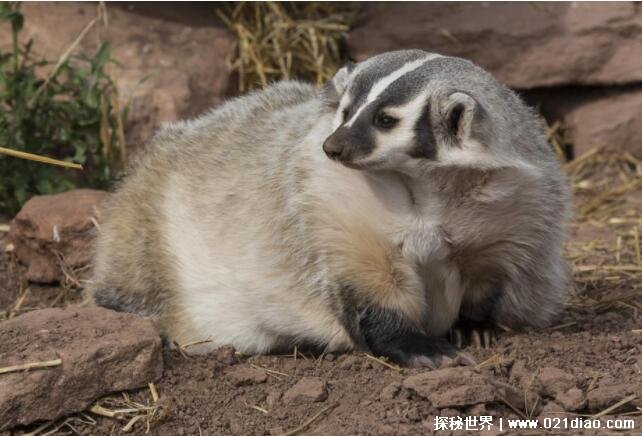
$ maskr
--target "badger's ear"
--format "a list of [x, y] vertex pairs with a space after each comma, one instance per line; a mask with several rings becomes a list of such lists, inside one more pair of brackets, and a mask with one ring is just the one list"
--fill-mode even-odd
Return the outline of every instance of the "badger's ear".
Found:
[[492, 139], [492, 127], [487, 112], [479, 102], [466, 92], [454, 91], [447, 96], [441, 106], [440, 115], [443, 121], [443, 126], [448, 137], [459, 144], [469, 139], [474, 139], [482, 143], [486, 143]]
[[356, 64], [352, 62], [348, 62], [335, 73], [331, 80], [327, 82], [322, 91], [326, 99], [330, 102], [335, 101], [338, 103], [338, 100], [345, 90], [348, 84], [350, 74], [355, 68]]

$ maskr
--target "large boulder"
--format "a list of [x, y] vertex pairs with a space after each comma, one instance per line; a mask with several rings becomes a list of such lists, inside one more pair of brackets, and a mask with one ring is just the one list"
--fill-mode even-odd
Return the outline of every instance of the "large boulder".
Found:
[[55, 195], [37, 196], [30, 199], [10, 224], [8, 239], [13, 245], [18, 259], [28, 267], [26, 278], [32, 282], [47, 283], [66, 280], [65, 272], [88, 265], [92, 255], [92, 244], [103, 203], [108, 196], [107, 192], [87, 189], [78, 189]]
[[138, 388], [160, 379], [163, 369], [161, 339], [152, 321], [135, 315], [115, 312], [100, 308], [70, 309], [46, 309], [30, 312], [0, 324], [0, 368], [26, 364], [49, 362], [49, 366], [20, 371], [0, 373], [0, 431], [19, 425], [24, 425], [41, 420], [49, 420], [86, 409], [98, 398], [110, 392]]
[[526, 92], [525, 97], [533, 105], [538, 107], [549, 121], [561, 120], [574, 147], [575, 156], [581, 155], [594, 147], [607, 146], [611, 148], [629, 151], [632, 155], [642, 158], [642, 85], [635, 86], [594, 88], [574, 87], [562, 89], [542, 89]]
[[364, 7], [362, 18], [350, 32], [348, 42], [349, 51], [358, 60], [389, 50], [416, 48], [438, 53], [468, 58], [495, 74], [500, 81], [514, 88], [528, 88], [574, 84], [593, 85], [627, 84], [642, 81], [642, 10], [632, 2], [603, 3], [571, 2], [554, 3], [524, 2], [419, 3], [371, 3]]
[[[228, 89], [229, 74], [225, 59], [232, 52], [234, 37], [218, 20], [214, 12], [215, 5], [208, 4], [181, 6], [174, 4], [149, 6], [131, 3], [125, 6], [108, 4], [106, 27], [104, 22], [97, 23], [81, 42], [77, 50], [92, 53], [97, 49], [99, 40], [111, 42], [113, 57], [118, 61], [115, 74], [123, 105], [129, 103], [126, 131], [129, 144], [147, 141], [160, 123], [173, 121], [200, 113], [207, 108], [221, 102]], [[21, 9], [25, 16], [25, 27], [22, 33], [23, 40], [34, 39], [34, 51], [54, 61], [70, 46], [84, 28], [96, 15], [97, 3], [36, 3], [24, 3]], [[7, 48], [11, 45], [11, 36], [6, 23], [0, 26], [0, 47]]]

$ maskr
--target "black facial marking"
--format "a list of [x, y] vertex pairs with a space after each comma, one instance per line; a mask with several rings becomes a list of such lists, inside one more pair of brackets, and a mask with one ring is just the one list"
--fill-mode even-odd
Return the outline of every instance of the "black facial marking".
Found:
[[393, 117], [388, 115], [383, 111], [378, 111], [374, 118], [374, 124], [379, 128], [383, 130], [389, 130], [395, 127], [399, 120]]
[[421, 114], [417, 121], [415, 126], [416, 138], [416, 145], [409, 153], [410, 156], [414, 158], [421, 158], [434, 160], [436, 156], [436, 139], [433, 132], [433, 128], [430, 113], [430, 103], [427, 103], [424, 107]]

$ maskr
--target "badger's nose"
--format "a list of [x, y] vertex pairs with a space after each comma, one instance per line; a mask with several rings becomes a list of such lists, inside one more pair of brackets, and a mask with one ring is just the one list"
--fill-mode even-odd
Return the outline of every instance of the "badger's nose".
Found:
[[329, 158], [334, 160], [339, 159], [344, 149], [343, 143], [339, 140], [333, 135], [329, 136], [323, 144], [323, 150]]

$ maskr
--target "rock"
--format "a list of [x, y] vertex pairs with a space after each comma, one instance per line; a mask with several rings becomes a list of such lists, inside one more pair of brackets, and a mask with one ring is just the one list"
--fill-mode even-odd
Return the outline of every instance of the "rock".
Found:
[[245, 365], [238, 365], [227, 371], [225, 375], [228, 380], [235, 386], [242, 386], [263, 383], [267, 382], [267, 372], [261, 368], [255, 368]]
[[572, 84], [591, 85], [627, 84], [642, 81], [642, 11], [631, 2], [609, 3], [575, 3], [521, 4], [508, 2], [446, 3], [373, 3], [365, 5], [361, 18], [348, 35], [348, 49], [353, 57], [360, 60], [381, 52], [412, 47], [443, 54], [468, 58], [495, 74], [500, 81], [512, 87], [524, 89], [547, 86], [559, 86]]
[[586, 406], [587, 401], [583, 391], [575, 387], [574, 387], [563, 393], [556, 394], [555, 400], [563, 406], [565, 410], [570, 411], [576, 411], [582, 409]]
[[414, 375], [407, 378], [403, 381], [403, 386], [414, 391], [420, 396], [429, 400], [434, 407], [441, 408], [467, 406], [497, 400], [495, 389], [485, 377], [468, 368], [455, 367], [435, 370]]
[[322, 402], [326, 400], [328, 396], [327, 386], [325, 381], [317, 377], [305, 377], [300, 380], [291, 388], [284, 393], [283, 400], [286, 403], [303, 403]]
[[215, 356], [216, 360], [226, 365], [232, 365], [237, 362], [236, 355], [235, 356], [236, 350], [232, 345], [227, 345], [219, 348], [215, 351]]
[[503, 402], [509, 404], [514, 408], [521, 410], [527, 410], [530, 414], [537, 415], [541, 409], [542, 401], [539, 395], [528, 388], [521, 389], [511, 385], [492, 378], [490, 378], [488, 382], [495, 387], [495, 395], [503, 400]]
[[[636, 392], [636, 387], [630, 384], [617, 384], [615, 385], [602, 386], [588, 392], [587, 397], [588, 408], [592, 412], [598, 412], [603, 410], [622, 400], [627, 396], [632, 394], [637, 393], [638, 397], [642, 396], [642, 387], [638, 386]], [[626, 411], [626, 407], [617, 410], [620, 412]], [[633, 403], [628, 403], [628, 408], [633, 407]]]
[[[198, 114], [211, 106], [221, 102], [229, 87], [229, 73], [224, 59], [232, 53], [234, 40], [230, 32], [217, 20], [212, 7], [208, 5], [191, 5], [179, 8], [130, 4], [126, 6], [107, 5], [109, 26], [97, 24], [80, 43], [79, 50], [91, 54], [96, 53], [98, 39], [112, 43], [112, 56], [118, 63], [114, 68], [122, 104], [129, 103], [128, 118], [125, 128], [129, 145], [147, 141], [162, 122], [168, 122]], [[22, 37], [24, 41], [33, 38], [35, 51], [55, 60], [59, 57], [96, 14], [96, 4], [78, 2], [59, 4], [26, 4], [21, 8], [26, 18]], [[8, 47], [11, 42], [10, 32], [0, 32], [0, 47]]]
[[358, 368], [360, 362], [357, 356], [351, 355], [343, 355], [338, 361], [338, 362], [340, 369], [345, 370], [349, 370]]
[[638, 84], [625, 87], [582, 87], [548, 88], [525, 91], [521, 93], [528, 104], [537, 107], [551, 125], [557, 121], [561, 121], [564, 128], [564, 135], [572, 142], [575, 157], [579, 157], [593, 147], [602, 146], [626, 150], [635, 156], [642, 157], [642, 115], [639, 109], [642, 104], [642, 85]]
[[14, 248], [19, 260], [28, 266], [26, 276], [28, 280], [40, 283], [48, 283], [65, 280], [65, 276], [61, 267], [61, 261], [68, 268], [76, 268], [87, 265], [90, 261], [91, 257], [95, 223], [100, 217], [102, 205], [108, 195], [106, 192], [86, 189], [78, 189], [55, 195], [35, 196], [28, 201], [11, 223], [8, 237]]
[[509, 378], [510, 383], [515, 384], [523, 388], [530, 388], [532, 384], [534, 377], [532, 370], [528, 369], [524, 361], [518, 359], [511, 368]]
[[537, 381], [539, 384], [540, 390], [543, 394], [555, 398], [558, 394], [566, 392], [570, 389], [576, 387], [576, 380], [574, 376], [558, 368], [552, 367], [547, 367], [540, 369], [537, 375]]
[[110, 392], [139, 388], [160, 378], [163, 368], [161, 339], [152, 321], [135, 315], [116, 312], [101, 308], [69, 309], [36, 310], [7, 321], [0, 323], [0, 367], [61, 359], [61, 365], [21, 372], [0, 374], [0, 431], [18, 425], [25, 425], [35, 421], [55, 419], [64, 415], [84, 410], [98, 398]]
[[642, 105], [642, 88], [632, 92], [612, 92], [581, 105], [569, 111], [563, 118], [573, 143], [575, 155], [579, 156], [594, 147], [599, 146], [608, 146], [628, 151], [636, 157], [642, 158]]

